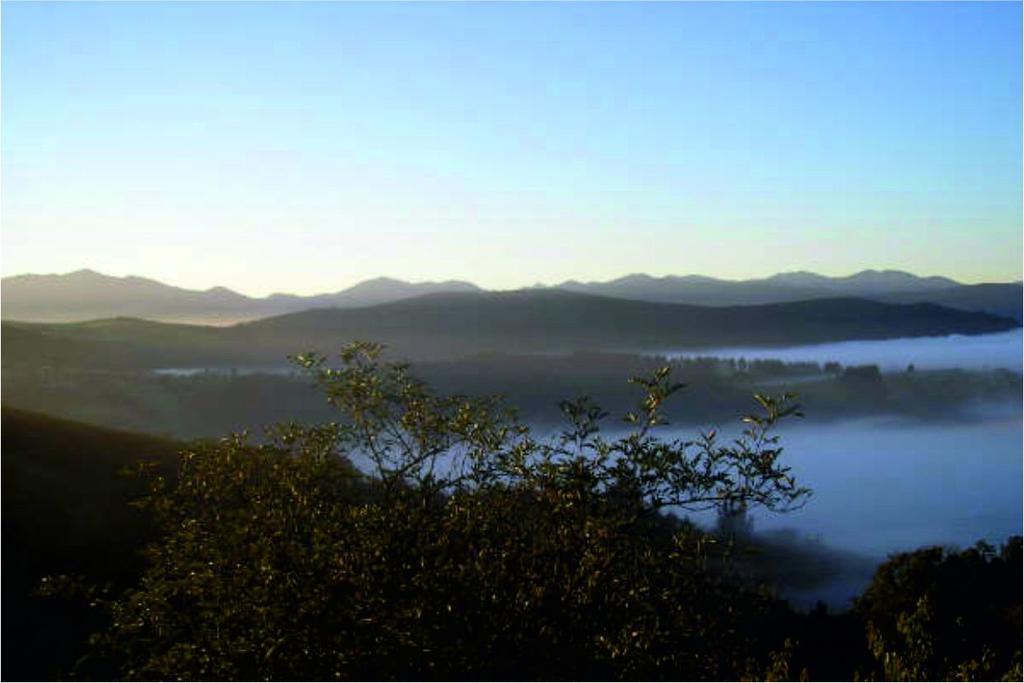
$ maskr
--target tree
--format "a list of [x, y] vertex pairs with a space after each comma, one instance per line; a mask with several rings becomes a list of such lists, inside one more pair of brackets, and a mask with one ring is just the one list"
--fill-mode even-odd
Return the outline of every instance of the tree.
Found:
[[659, 439], [655, 431], [666, 423], [664, 404], [682, 386], [671, 382], [667, 368], [631, 381], [642, 391], [637, 408], [624, 417], [629, 433], [615, 439], [602, 436], [603, 411], [586, 397], [560, 404], [569, 426], [550, 440], [534, 434], [499, 399], [438, 395], [401, 365], [381, 361], [382, 346], [360, 343], [345, 348], [336, 367], [314, 353], [295, 357], [341, 414], [338, 422], [310, 427], [290, 424], [272, 428], [260, 443], [243, 434], [195, 446], [182, 454], [176, 484], [154, 475], [146, 506], [154, 512], [165, 536], [147, 550], [149, 566], [138, 586], [112, 599], [93, 599], [111, 615], [111, 628], [95, 637], [93, 655], [81, 668], [131, 678], [305, 679], [420, 678], [734, 678], [765, 670], [783, 636], [770, 626], [785, 606], [730, 574], [728, 547], [669, 511], [763, 507], [782, 511], [801, 505], [809, 494], [782, 463], [775, 426], [798, 411], [789, 398], [756, 397], [760, 412], [747, 417], [741, 438], [722, 444], [713, 431], [689, 441]]
[[855, 612], [864, 620], [869, 646], [886, 680], [1021, 680], [1021, 571], [1022, 567], [1021, 540], [1019, 536], [1010, 539], [999, 551], [984, 542], [961, 552], [935, 547], [895, 555], [879, 567], [870, 586], [856, 602]]

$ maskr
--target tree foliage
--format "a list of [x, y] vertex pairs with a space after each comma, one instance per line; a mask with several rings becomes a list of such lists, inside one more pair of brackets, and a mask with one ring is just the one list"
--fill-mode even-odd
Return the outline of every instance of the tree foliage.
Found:
[[623, 435], [604, 436], [604, 411], [587, 399], [563, 402], [566, 431], [549, 438], [530, 432], [499, 399], [438, 395], [400, 364], [383, 362], [379, 345], [355, 344], [342, 351], [338, 366], [310, 353], [294, 359], [320, 383], [329, 402], [340, 411], [338, 422], [312, 427], [289, 424], [270, 429], [262, 442], [239, 434], [183, 452], [176, 483], [152, 477], [152, 493], [146, 501], [165, 533], [147, 552], [149, 565], [138, 586], [112, 599], [93, 599], [110, 613], [112, 627], [95, 637], [92, 656], [79, 670], [142, 679], [623, 678], [728, 679], [763, 672], [783, 642], [770, 626], [784, 606], [730, 576], [728, 550], [719, 540], [668, 514], [669, 510], [759, 506], [781, 511], [801, 505], [809, 493], [792, 479], [773, 431], [779, 421], [797, 411], [787, 398], [756, 397], [760, 412], [747, 418], [740, 438], [723, 443], [713, 431], [690, 441], [659, 439], [667, 401], [679, 388], [664, 370], [631, 381], [641, 390], [637, 408], [626, 416]]
[[[640, 398], [619, 427], [609, 428], [605, 411], [586, 397], [560, 403], [565, 429], [552, 436], [529, 429], [499, 399], [440, 394], [412, 375], [408, 366], [382, 361], [382, 347], [356, 343], [342, 351], [338, 365], [311, 353], [294, 359], [321, 387], [338, 421], [312, 426], [278, 424], [258, 440], [244, 433], [192, 445], [181, 453], [176, 477], [163, 477], [160, 468], [139, 466], [151, 494], [139, 504], [152, 513], [161, 534], [146, 550], [147, 567], [135, 586], [117, 595], [63, 578], [44, 583], [46, 594], [75, 592], [106, 615], [110, 627], [92, 637], [90, 653], [73, 672], [80, 677], [143, 679], [690, 679], [1021, 679], [1021, 540], [1017, 536], [999, 550], [984, 544], [962, 552], [932, 548], [890, 557], [850, 614], [831, 615], [824, 606], [801, 615], [750, 582], [730, 543], [750, 506], [783, 511], [802, 505], [809, 495], [784, 466], [775, 427], [798, 410], [789, 397], [755, 396], [758, 413], [744, 418], [742, 433], [730, 442], [709, 431], [689, 441], [660, 438], [671, 396], [681, 389], [664, 369], [632, 380]], [[726, 530], [714, 536], [675, 516], [681, 510], [718, 510]]]
[[869, 646], [886, 680], [1021, 680], [1022, 545], [1020, 536], [1011, 539], [999, 550], [986, 543], [958, 552], [936, 547], [895, 555], [878, 569], [871, 585], [857, 601], [855, 610], [865, 623]]

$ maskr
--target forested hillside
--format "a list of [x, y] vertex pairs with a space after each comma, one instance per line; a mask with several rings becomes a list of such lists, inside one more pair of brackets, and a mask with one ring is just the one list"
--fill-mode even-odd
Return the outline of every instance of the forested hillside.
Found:
[[377, 339], [410, 360], [450, 359], [472, 353], [503, 351], [528, 352], [562, 352], [586, 349], [636, 352], [743, 345], [777, 346], [849, 340], [999, 332], [1020, 326], [1016, 321], [984, 313], [965, 312], [929, 304], [886, 304], [860, 299], [831, 299], [758, 306], [706, 307], [633, 301], [556, 291], [539, 290], [502, 293], [438, 294], [357, 309], [316, 309], [222, 328], [121, 319], [64, 324], [3, 323], [4, 334], [11, 336], [3, 356], [3, 366], [38, 366], [40, 348], [58, 365], [71, 359], [76, 365], [109, 368], [279, 365], [285, 356], [301, 349], [329, 352], [350, 339]]

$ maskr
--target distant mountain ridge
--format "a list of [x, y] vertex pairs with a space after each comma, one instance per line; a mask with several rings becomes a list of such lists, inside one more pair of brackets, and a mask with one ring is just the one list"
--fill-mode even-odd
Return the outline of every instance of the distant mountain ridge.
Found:
[[286, 302], [300, 306], [299, 310], [336, 307], [341, 308], [368, 306], [435, 293], [484, 291], [475, 285], [466, 281], [451, 280], [440, 282], [426, 282], [412, 283], [392, 278], [380, 277], [363, 281], [344, 290], [331, 294], [304, 296], [276, 293], [266, 299], [270, 301]]
[[829, 277], [805, 271], [781, 273], [766, 278], [745, 280], [729, 280], [697, 275], [655, 277], [644, 274], [633, 274], [605, 282], [588, 282], [568, 281], [556, 286], [573, 291], [625, 298], [704, 305], [736, 305], [770, 303], [780, 303], [785, 300], [796, 300], [837, 296], [899, 295], [934, 292], [965, 286], [969, 286], [945, 277], [921, 277], [901, 271], [886, 271], [866, 270], [849, 276]]
[[[277, 292], [267, 297], [250, 297], [221, 286], [202, 291], [170, 286], [151, 279], [133, 276], [115, 278], [86, 269], [62, 275], [22, 275], [2, 278], [0, 309], [3, 319], [31, 322], [66, 322], [126, 316], [166, 322], [228, 324], [320, 308], [360, 308], [431, 294], [486, 291], [474, 284], [457, 280], [412, 283], [385, 277], [370, 279], [334, 293], [305, 296]], [[932, 303], [962, 310], [985, 312], [1021, 321], [1024, 289], [1020, 282], [966, 285], [945, 277], [921, 277], [897, 270], [867, 270], [844, 277], [830, 277], [806, 271], [780, 273], [766, 278], [747, 280], [728, 280], [699, 275], [653, 277], [645, 274], [633, 274], [603, 282], [580, 282], [572, 280], [551, 286], [534, 285], [530, 291], [552, 289], [629, 300], [711, 306], [761, 305], [840, 297], [864, 298], [887, 303]]]
[[849, 276], [832, 278], [805, 271], [780, 273], [760, 281], [756, 280], [747, 282], [768, 282], [800, 287], [819, 287], [836, 291], [865, 293], [870, 290], [890, 292], [905, 291], [934, 291], [958, 286], [962, 284], [949, 278], [936, 276], [923, 277], [896, 270], [872, 270], [868, 269]]
[[216, 287], [206, 290], [190, 290], [135, 276], [115, 277], [85, 269], [62, 275], [22, 275], [3, 278], [0, 288], [0, 309], [3, 319], [36, 322], [69, 322], [118, 317], [135, 317], [158, 321], [215, 324], [227, 324], [315, 308], [347, 308], [373, 305], [440, 292], [481, 291], [472, 283], [457, 281], [412, 283], [384, 277], [364, 281], [352, 287], [333, 293], [306, 296], [278, 293], [265, 297], [250, 297], [224, 287]]
[[682, 303], [706, 306], [760, 305], [840, 297], [864, 298], [887, 303], [931, 303], [963, 310], [985, 312], [1021, 321], [1024, 304], [1024, 287], [1021, 282], [966, 285], [946, 277], [922, 277], [896, 270], [867, 270], [844, 277], [830, 277], [804, 271], [777, 274], [766, 278], [747, 280], [728, 280], [699, 276], [667, 276], [658, 278], [643, 274], [635, 274], [604, 282], [587, 282], [568, 281], [556, 286], [571, 291], [618, 298], [667, 303]]

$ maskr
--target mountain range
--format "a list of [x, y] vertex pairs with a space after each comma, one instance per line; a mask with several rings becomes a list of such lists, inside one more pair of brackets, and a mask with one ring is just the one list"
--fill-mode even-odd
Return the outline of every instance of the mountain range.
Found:
[[643, 274], [635, 274], [609, 281], [581, 283], [572, 280], [558, 286], [563, 289], [612, 297], [657, 302], [715, 306], [758, 305], [840, 297], [864, 298], [885, 303], [930, 303], [965, 310], [981, 311], [1020, 320], [1024, 297], [1024, 289], [1019, 282], [966, 285], [945, 277], [920, 277], [906, 272], [889, 270], [866, 270], [846, 277], [830, 277], [808, 272], [781, 273], [767, 278], [736, 281], [697, 276], [676, 276], [654, 277]]
[[224, 287], [194, 290], [171, 286], [151, 279], [133, 276], [115, 277], [84, 269], [65, 274], [5, 276], [0, 284], [0, 309], [3, 319], [43, 322], [65, 322], [120, 317], [136, 317], [157, 321], [214, 324], [227, 324], [314, 308], [350, 308], [372, 305], [439, 292], [480, 291], [474, 284], [458, 281], [411, 283], [389, 278], [370, 279], [339, 292], [307, 296], [279, 293], [260, 298], [247, 296]]
[[[136, 317], [156, 321], [224, 325], [318, 308], [358, 308], [394, 302], [430, 294], [484, 292], [480, 287], [466, 281], [410, 282], [383, 277], [364, 281], [338, 292], [306, 296], [279, 293], [264, 297], [250, 297], [223, 287], [200, 290], [183, 289], [140, 277], [111, 277], [88, 269], [61, 275], [21, 275], [3, 278], [0, 288], [0, 313], [3, 319], [31, 322], [67, 322], [119, 317]], [[922, 277], [895, 270], [867, 270], [845, 277], [830, 277], [808, 272], [781, 273], [764, 279], [728, 280], [696, 275], [655, 277], [639, 273], [604, 282], [580, 282], [572, 280], [550, 286], [539, 285], [531, 288], [564, 291], [639, 301], [721, 307], [770, 304], [840, 297], [864, 298], [885, 303], [930, 303], [963, 310], [985, 312], [1021, 321], [1024, 289], [1020, 282], [966, 285], [945, 277]]]

